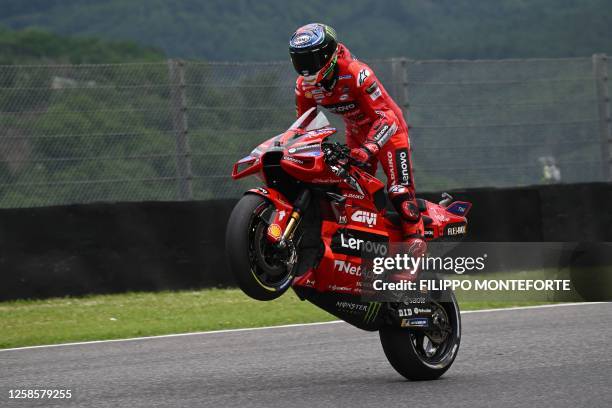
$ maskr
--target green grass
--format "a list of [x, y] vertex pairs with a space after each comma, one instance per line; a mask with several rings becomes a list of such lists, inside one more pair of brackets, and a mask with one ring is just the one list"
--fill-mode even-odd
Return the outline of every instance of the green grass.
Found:
[[[21, 300], [0, 303], [0, 348], [92, 340], [113, 339], [187, 332], [327, 321], [336, 320], [336, 318], [307, 302], [302, 302], [291, 291], [275, 301], [261, 302], [250, 299], [237, 289], [207, 289], [196, 291], [116, 294], [110, 295], [96, 295], [79, 298], [59, 298], [44, 300]], [[530, 301], [509, 303], [491, 300], [461, 302], [461, 309], [467, 310], [547, 303]]]

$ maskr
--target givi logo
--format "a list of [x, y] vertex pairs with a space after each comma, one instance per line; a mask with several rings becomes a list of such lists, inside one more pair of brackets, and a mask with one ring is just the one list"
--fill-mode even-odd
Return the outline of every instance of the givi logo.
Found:
[[353, 213], [351, 217], [353, 221], [368, 225], [370, 227], [374, 226], [376, 224], [377, 220], [377, 214], [361, 210], [358, 210]]

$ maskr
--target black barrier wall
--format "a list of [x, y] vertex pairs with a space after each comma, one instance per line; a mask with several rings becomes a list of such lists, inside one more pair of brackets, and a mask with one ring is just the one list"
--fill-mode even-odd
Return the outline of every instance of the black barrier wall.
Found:
[[[450, 192], [455, 199], [473, 202], [473, 207], [469, 215], [469, 232], [466, 240], [484, 242], [612, 242], [612, 183], [589, 183], [582, 184], [552, 185], [502, 189], [474, 189]], [[422, 197], [434, 201], [439, 200], [439, 194], [423, 194]]]
[[1, 272], [0, 299], [31, 298], [147, 290], [180, 289], [232, 284], [232, 281], [226, 272], [223, 248], [225, 224], [236, 200], [218, 200], [201, 202], [160, 202], [97, 204], [25, 209], [0, 210], [0, 264]]
[[[225, 226], [236, 200], [212, 200], [208, 201], [96, 204], [24, 209], [0, 209], [0, 300], [148, 290], [181, 289], [231, 285], [233, 281], [226, 268], [224, 244]], [[560, 185], [505, 189], [479, 189], [451, 192], [456, 199], [470, 201], [474, 204], [469, 217], [469, 240], [485, 242], [539, 242], [612, 241], [612, 183]], [[424, 198], [437, 202], [440, 194], [422, 194]]]

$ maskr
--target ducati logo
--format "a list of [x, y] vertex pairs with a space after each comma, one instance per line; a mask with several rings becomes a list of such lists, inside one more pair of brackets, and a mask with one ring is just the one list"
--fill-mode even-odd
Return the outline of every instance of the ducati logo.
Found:
[[370, 226], [368, 227], [372, 227], [376, 224], [377, 218], [377, 214], [361, 210], [358, 210], [352, 214], [351, 219], [353, 221], [361, 223]]

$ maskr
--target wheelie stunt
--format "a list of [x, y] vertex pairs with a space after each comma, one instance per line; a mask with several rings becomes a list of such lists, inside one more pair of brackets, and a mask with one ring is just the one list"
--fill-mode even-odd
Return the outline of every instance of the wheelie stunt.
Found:
[[[415, 198], [407, 129], [399, 108], [391, 99], [368, 66], [352, 58], [346, 47], [338, 43], [334, 30], [321, 24], [310, 24], [299, 29], [291, 38], [290, 50], [294, 66], [300, 75], [296, 84], [298, 120], [286, 131], [264, 142], [235, 164], [232, 173], [234, 180], [255, 174], [266, 186], [249, 190], [235, 206], [227, 226], [226, 245], [230, 268], [240, 288], [250, 297], [260, 300], [276, 299], [291, 287], [302, 300], [307, 300], [356, 327], [370, 331], [378, 330], [384, 351], [391, 365], [406, 378], [414, 380], [430, 380], [440, 377], [453, 363], [460, 345], [461, 325], [459, 310], [454, 294], [450, 291], [421, 293], [419, 298], [380, 300], [368, 298], [369, 256], [383, 257], [390, 253], [392, 244], [404, 243], [405, 252], [414, 257], [422, 256], [426, 250], [425, 241], [454, 238], [465, 233], [470, 203], [452, 200], [448, 195], [438, 204]], [[319, 105], [344, 116], [348, 146], [330, 142], [330, 137], [336, 133], [322, 112], [316, 112]], [[381, 162], [387, 177], [387, 186], [374, 176], [377, 161]], [[389, 202], [397, 211], [390, 210]]]

